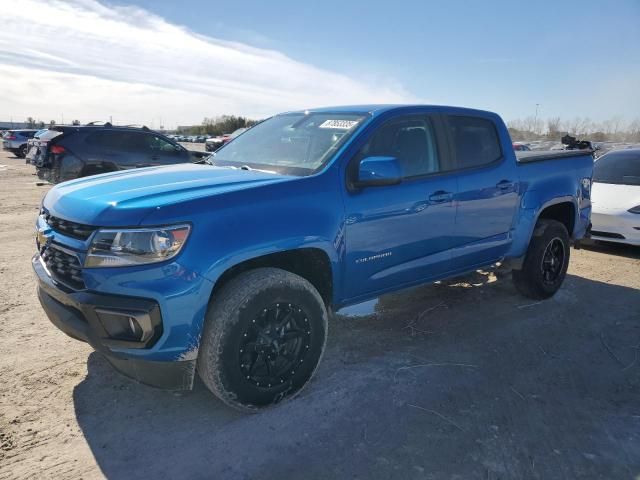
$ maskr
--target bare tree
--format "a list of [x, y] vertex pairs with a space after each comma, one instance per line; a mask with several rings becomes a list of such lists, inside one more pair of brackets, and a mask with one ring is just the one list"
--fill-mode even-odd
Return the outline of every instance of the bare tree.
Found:
[[640, 142], [640, 118], [636, 118], [629, 124], [628, 129], [630, 140], [636, 142]]
[[561, 131], [561, 117], [552, 117], [547, 119], [547, 131], [549, 137], [558, 137]]

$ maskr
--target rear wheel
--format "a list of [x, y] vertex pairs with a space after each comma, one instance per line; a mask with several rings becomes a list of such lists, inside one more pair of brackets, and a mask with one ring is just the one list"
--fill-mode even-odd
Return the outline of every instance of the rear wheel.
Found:
[[516, 288], [525, 296], [535, 299], [544, 299], [553, 296], [563, 283], [568, 266], [570, 254], [569, 236], [566, 227], [561, 223], [554, 220], [543, 219], [538, 221], [532, 238], [530, 242], [522, 269], [513, 271], [512, 276]]
[[22, 145], [18, 150], [19, 151], [15, 154], [20, 158], [26, 158], [27, 152], [27, 147], [26, 145]]
[[199, 375], [210, 390], [228, 405], [243, 410], [254, 410], [275, 404], [298, 393], [310, 379], [318, 366], [325, 346], [328, 326], [328, 315], [323, 301], [316, 289], [304, 278], [283, 270], [272, 268], [261, 268], [243, 273], [227, 283], [215, 296], [208, 310], [198, 361]]
[[57, 184], [60, 180], [60, 176], [59, 167], [55, 166], [50, 168], [36, 168], [36, 172], [39, 179], [53, 184]]

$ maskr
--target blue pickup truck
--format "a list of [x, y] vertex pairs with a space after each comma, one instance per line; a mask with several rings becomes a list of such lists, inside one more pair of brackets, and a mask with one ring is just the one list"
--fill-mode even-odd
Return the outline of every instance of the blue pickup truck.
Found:
[[254, 410], [273, 404], [298, 393], [316, 371], [325, 346], [330, 311], [392, 291], [465, 273], [498, 262], [509, 262], [517, 290], [534, 299], [550, 298], [561, 286], [567, 269], [571, 245], [587, 234], [590, 223], [593, 157], [586, 151], [524, 152], [517, 159], [506, 127], [498, 115], [480, 110], [434, 106], [382, 106], [370, 105], [320, 109], [280, 114], [254, 126], [203, 162], [110, 173], [61, 183], [46, 193], [37, 222], [37, 252], [32, 260], [41, 304], [52, 322], [68, 335], [87, 342], [104, 354], [117, 370], [144, 383], [171, 389], [191, 389], [196, 371], [213, 394], [235, 408]]

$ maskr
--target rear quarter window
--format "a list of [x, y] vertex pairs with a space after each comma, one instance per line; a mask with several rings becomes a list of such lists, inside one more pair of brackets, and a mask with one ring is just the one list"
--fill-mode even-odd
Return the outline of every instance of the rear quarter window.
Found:
[[86, 143], [96, 148], [100, 149], [117, 150], [131, 152], [143, 151], [145, 148], [145, 133], [135, 133], [127, 131], [121, 131], [107, 130], [105, 131], [98, 131], [90, 133], [86, 138]]
[[498, 160], [502, 157], [502, 151], [497, 131], [493, 122], [490, 120], [478, 117], [452, 115], [448, 117], [448, 124], [454, 148], [457, 168], [462, 169], [482, 166], [490, 164]]

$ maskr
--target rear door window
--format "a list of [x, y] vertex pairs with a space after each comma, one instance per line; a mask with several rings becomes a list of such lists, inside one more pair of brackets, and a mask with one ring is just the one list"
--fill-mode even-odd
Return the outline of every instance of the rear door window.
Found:
[[86, 139], [86, 143], [99, 149], [114, 150], [128, 150], [128, 144], [125, 132], [109, 131], [98, 131], [89, 134]]
[[490, 164], [498, 160], [502, 157], [502, 152], [498, 135], [494, 123], [490, 120], [478, 117], [450, 115], [448, 118], [448, 123], [449, 129], [453, 143], [457, 168], [462, 169], [477, 167]]

